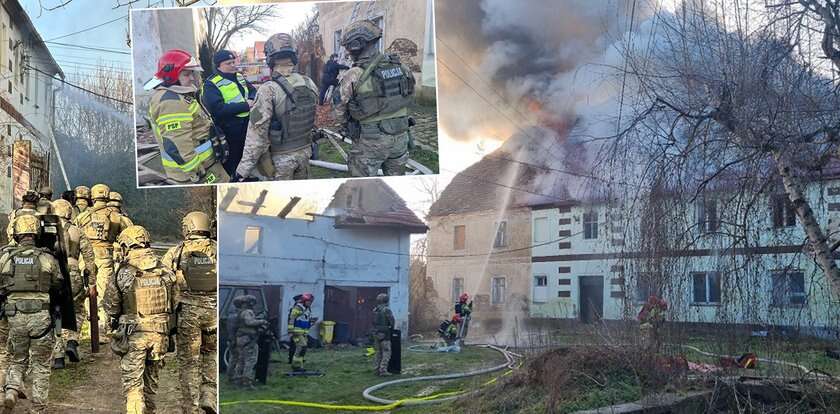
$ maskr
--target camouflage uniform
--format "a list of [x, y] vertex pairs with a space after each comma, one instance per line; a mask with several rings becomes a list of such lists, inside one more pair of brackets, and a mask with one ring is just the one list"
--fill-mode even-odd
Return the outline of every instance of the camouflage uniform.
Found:
[[368, 20], [355, 22], [346, 28], [341, 44], [346, 47], [354, 41], [361, 40], [367, 44], [354, 55], [354, 66], [348, 70], [340, 81], [339, 86], [341, 101], [335, 108], [336, 118], [351, 133], [353, 144], [349, 152], [349, 169], [352, 176], [376, 176], [380, 167], [385, 175], [402, 175], [409, 156], [409, 129], [408, 110], [413, 102], [415, 79], [410, 69], [400, 62], [398, 56], [381, 54], [376, 47], [376, 40], [381, 37], [381, 32], [376, 25]]
[[109, 200], [106, 205], [113, 208], [117, 212], [123, 216], [128, 217], [126, 213], [123, 208], [123, 200], [121, 194], [115, 191], [111, 191], [109, 196]]
[[185, 229], [186, 240], [177, 246], [169, 249], [162, 260], [163, 264], [176, 274], [179, 290], [178, 307], [177, 356], [179, 365], [180, 383], [183, 413], [201, 413], [198, 406], [212, 408], [215, 412], [217, 365], [217, 288], [216, 265], [217, 248], [216, 241], [209, 238], [209, 219], [204, 213], [193, 213], [186, 215], [184, 226], [191, 215], [201, 214], [207, 225], [197, 232]]
[[[99, 184], [93, 188], [100, 191], [94, 191], [94, 205], [78, 215], [74, 224], [81, 228], [84, 235], [91, 243], [94, 255], [94, 263], [96, 270], [95, 283], [97, 291], [97, 302], [102, 303], [108, 282], [113, 279], [114, 271], [114, 242], [118, 234], [133, 224], [130, 219], [118, 213], [111, 207], [107, 206], [108, 195], [111, 191], [106, 186]], [[107, 332], [107, 319], [104, 311], [100, 306], [99, 315], [100, 332]], [[104, 335], [99, 338], [104, 342]]]
[[237, 367], [240, 361], [239, 354], [239, 349], [236, 345], [236, 334], [238, 327], [238, 316], [242, 310], [242, 300], [243, 296], [238, 296], [233, 299], [233, 302], [235, 314], [232, 318], [229, 318], [228, 327], [229, 338], [228, 341], [229, 357], [227, 369], [228, 380], [235, 385], [239, 380], [236, 375], [238, 369]]
[[[82, 233], [81, 229], [70, 221], [72, 214], [72, 207], [68, 201], [60, 199], [53, 202], [53, 209], [60, 219], [61, 237], [61, 245], [70, 279], [77, 327], [77, 331], [63, 329], [61, 336], [57, 338], [54, 350], [54, 358], [59, 359], [64, 357], [68, 342], [74, 341], [74, 345], [78, 345], [79, 335], [83, 324], [87, 318], [85, 303], [87, 297], [85, 285], [80, 264], [83, 263], [85, 271], [90, 275], [94, 275], [96, 270], [94, 266], [95, 260], [92, 246], [89, 241]], [[77, 359], [78, 354], [71, 356], [71, 360]], [[79, 261], [80, 256], [84, 258], [83, 262]]]
[[196, 87], [175, 85], [171, 86], [157, 86], [150, 99], [149, 116], [152, 123], [152, 129], [159, 145], [162, 162], [166, 177], [180, 184], [200, 183], [205, 184], [229, 182], [229, 177], [222, 166], [216, 159], [211, 138], [215, 137], [216, 132], [210, 116], [198, 101]]
[[[5, 406], [11, 409], [24, 389], [24, 374], [32, 381], [32, 411], [45, 413], [49, 390], [50, 360], [55, 338], [52, 331], [53, 324], [49, 310], [50, 306], [49, 289], [61, 289], [63, 280], [57, 260], [48, 250], [35, 247], [34, 241], [22, 241], [18, 246], [8, 246], [3, 249], [0, 258], [0, 273], [2, 277], [3, 293], [8, 296], [4, 307], [8, 321], [8, 344], [12, 359], [7, 371], [5, 389]], [[37, 229], [39, 225], [37, 220], [23, 217], [15, 221], [15, 235], [24, 234], [20, 229], [26, 227]], [[17, 223], [23, 223], [20, 228]]]
[[239, 359], [236, 364], [236, 370], [234, 373], [234, 380], [240, 385], [252, 385], [255, 380], [255, 366], [257, 362], [259, 352], [257, 339], [259, 335], [258, 330], [267, 326], [268, 322], [266, 320], [257, 318], [253, 310], [253, 306], [256, 302], [256, 298], [250, 295], [246, 295], [241, 299], [242, 305], [242, 309], [237, 317], [236, 345]]
[[376, 374], [381, 375], [387, 375], [389, 362], [391, 357], [391, 332], [395, 324], [394, 316], [388, 305], [388, 297], [385, 293], [377, 296], [378, 305], [373, 309], [374, 317], [374, 343], [376, 350], [376, 355], [374, 363], [374, 369]]
[[172, 327], [177, 291], [175, 275], [165, 268], [149, 246], [148, 233], [141, 226], [131, 226], [119, 235], [119, 244], [128, 249], [124, 262], [114, 278], [110, 279], [105, 294], [103, 305], [109, 317], [119, 321], [119, 328], [114, 332], [111, 347], [121, 358], [120, 364], [123, 389], [126, 396], [126, 412], [130, 414], [155, 413], [155, 397], [157, 393], [159, 373], [164, 365], [164, 357], [169, 346], [169, 333]]
[[74, 190], [75, 195], [76, 199], [74, 207], [74, 212], [73, 219], [80, 213], [88, 209], [91, 203], [90, 198], [90, 188], [86, 186], [77, 186]]

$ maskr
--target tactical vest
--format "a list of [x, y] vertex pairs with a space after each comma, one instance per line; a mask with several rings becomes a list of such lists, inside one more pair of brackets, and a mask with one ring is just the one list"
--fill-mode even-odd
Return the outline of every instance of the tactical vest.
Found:
[[10, 282], [12, 284], [7, 290], [11, 293], [29, 293], [33, 292], [44, 293], [48, 293], [50, 290], [52, 275], [41, 266], [40, 255], [44, 252], [40, 249], [29, 246], [12, 249], [9, 253], [11, 264]]
[[77, 261], [81, 251], [80, 244], [80, 236], [81, 234], [79, 228], [71, 223], [66, 219], [62, 219], [61, 222], [63, 247], [65, 251], [66, 258], [69, 262], [74, 259]]
[[[295, 331], [308, 331], [312, 325], [310, 320], [311, 318], [311, 311], [300, 304], [295, 304], [290, 310], [288, 318], [289, 324]], [[300, 310], [300, 313], [295, 317], [293, 316], [293, 312], [296, 308]]]
[[[81, 220], [80, 223], [83, 227], [83, 233], [89, 240], [96, 241], [111, 241], [111, 221], [110, 216], [111, 210], [108, 206], [104, 206], [97, 208], [89, 208], [87, 211], [87, 217], [85, 220]], [[86, 221], [86, 223], [82, 223], [81, 221]]]
[[391, 327], [390, 321], [388, 317], [388, 311], [389, 309], [387, 305], [381, 304], [374, 307], [374, 327], [377, 332], [382, 332], [387, 333], [390, 331]]
[[299, 149], [309, 146], [312, 141], [312, 132], [315, 124], [316, 108], [318, 97], [316, 93], [306, 86], [305, 80], [301, 78], [297, 85], [292, 85], [286, 77], [278, 76], [272, 80], [279, 85], [286, 97], [283, 108], [274, 108], [273, 117], [269, 129], [270, 151], [274, 153], [281, 153]]
[[177, 266], [181, 270], [186, 281], [187, 285], [189, 291], [204, 292], [213, 292], [217, 291], [216, 261], [212, 258], [204, 253], [199, 251], [190, 251], [184, 252], [184, 248], [182, 245]]
[[257, 332], [256, 327], [249, 326], [244, 323], [244, 312], [249, 311], [254, 312], [250, 309], [241, 309], [237, 315], [236, 320], [236, 336], [255, 336]]
[[[399, 58], [393, 55], [378, 54], [368, 65], [363, 66], [365, 70], [353, 87], [353, 93], [349, 100], [348, 110], [351, 117], [363, 124], [398, 118], [404, 118], [408, 116], [408, 108], [412, 105], [415, 83], [413, 78], [400, 63]], [[396, 132], [384, 131], [390, 134], [394, 135], [404, 132], [409, 128], [405, 119], [404, 130], [400, 130], [404, 125], [396, 125], [392, 129]]]
[[[239, 87], [240, 85], [246, 93], [248, 90], [246, 81], [242, 75], [236, 74], [237, 82], [234, 82], [218, 74], [210, 78], [210, 82], [214, 84], [217, 87], [221, 94], [225, 104], [232, 103], [240, 103], [245, 102], [245, 98], [242, 93]], [[236, 114], [237, 117], [243, 118], [249, 116], [249, 110]]]
[[164, 333], [168, 333], [168, 322], [147, 320], [149, 318], [160, 315], [167, 315], [172, 312], [171, 305], [170, 290], [163, 277], [163, 271], [158, 268], [143, 270], [137, 268], [129, 264], [123, 264], [125, 271], [135, 272], [135, 276], [128, 290], [123, 293], [123, 299], [122, 313], [137, 322], [137, 330]]

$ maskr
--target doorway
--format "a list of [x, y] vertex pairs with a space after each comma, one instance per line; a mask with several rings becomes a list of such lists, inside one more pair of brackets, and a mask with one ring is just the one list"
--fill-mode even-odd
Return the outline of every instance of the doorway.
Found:
[[580, 319], [582, 323], [591, 324], [600, 321], [603, 314], [603, 300], [604, 282], [602, 276], [579, 276], [579, 295]]

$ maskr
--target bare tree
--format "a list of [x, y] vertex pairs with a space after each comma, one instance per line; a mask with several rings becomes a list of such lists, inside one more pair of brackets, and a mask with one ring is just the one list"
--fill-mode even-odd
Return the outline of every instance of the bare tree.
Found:
[[819, 58], [828, 59], [837, 71], [840, 71], [840, 0], [803, 0], [789, 1], [765, 0], [768, 9], [774, 12], [774, 21], [781, 26], [782, 30], [788, 33], [797, 41], [816, 35], [819, 37], [819, 48], [824, 55]]
[[238, 6], [240, 7], [209, 8], [204, 11], [203, 15], [207, 28], [206, 42], [210, 50], [211, 54], [226, 47], [232, 36], [238, 33], [245, 33], [249, 31], [261, 31], [265, 29], [261, 25], [276, 16], [275, 8], [271, 6]]

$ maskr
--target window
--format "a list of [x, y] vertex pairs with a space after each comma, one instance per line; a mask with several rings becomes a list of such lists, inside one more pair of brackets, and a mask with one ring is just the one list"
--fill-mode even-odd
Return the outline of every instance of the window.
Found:
[[534, 242], [537, 243], [547, 242], [548, 240], [549, 229], [548, 228], [548, 219], [545, 217], [534, 218], [533, 230], [534, 236]]
[[507, 222], [505, 220], [500, 222], [496, 223], [496, 233], [494, 243], [494, 247], [503, 247], [507, 246], [506, 227]]
[[543, 303], [547, 301], [548, 287], [547, 276], [543, 275], [534, 276], [534, 285], [532, 299], [532, 303]]
[[460, 295], [464, 292], [464, 282], [463, 278], [456, 278], [458, 277], [452, 279], [452, 303], [458, 303]]
[[465, 249], [465, 225], [458, 225], [454, 227], [454, 235], [453, 250], [461, 250]]
[[772, 305], [780, 307], [805, 305], [807, 297], [805, 289], [804, 274], [802, 271], [777, 271], [772, 273]]
[[597, 212], [592, 211], [583, 214], [583, 227], [584, 239], [598, 239], [598, 217]]
[[501, 304], [505, 303], [505, 297], [506, 281], [504, 277], [492, 277], [491, 292], [491, 304]]
[[692, 303], [699, 304], [719, 304], [721, 299], [721, 280], [719, 272], [699, 272], [697, 273], [692, 273], [693, 285], [693, 298]]
[[713, 199], [705, 199], [698, 202], [696, 206], [697, 210], [696, 214], [698, 227], [701, 234], [713, 233], [718, 231], [720, 222], [717, 209], [717, 201]]
[[333, 53], [338, 54], [341, 50], [341, 44], [342, 30], [336, 30], [334, 33], [334, 38]]
[[659, 278], [657, 274], [651, 273], [638, 273], [636, 280], [636, 288], [634, 294], [634, 299], [638, 302], [646, 302], [652, 295], [661, 296], [659, 288]]
[[244, 244], [243, 252], [247, 254], [261, 254], [261, 227], [255, 226], [248, 226], [245, 231]]
[[796, 215], [795, 210], [789, 198], [786, 194], [779, 194], [772, 196], [771, 201], [772, 219], [773, 227], [776, 228], [790, 227], [796, 225]]
[[382, 36], [377, 42], [377, 47], [380, 52], [384, 53], [384, 40], [385, 36], [384, 31], [384, 18], [382, 17], [378, 17], [372, 20], [380, 29], [382, 34]]

